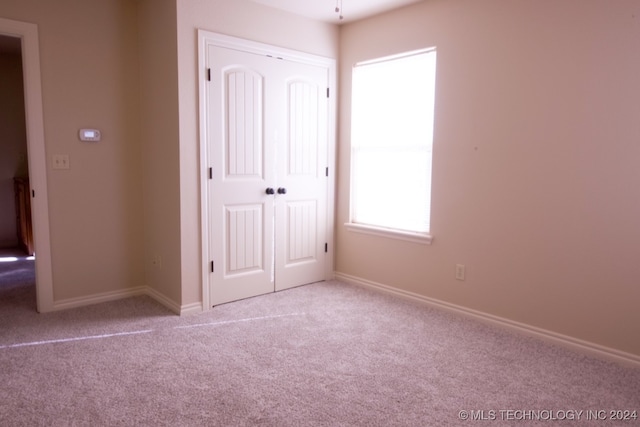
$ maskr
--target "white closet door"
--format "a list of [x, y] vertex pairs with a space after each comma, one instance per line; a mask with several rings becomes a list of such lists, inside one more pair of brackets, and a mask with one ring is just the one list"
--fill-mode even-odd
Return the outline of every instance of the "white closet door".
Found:
[[325, 275], [325, 254], [327, 214], [327, 117], [328, 113], [327, 82], [328, 76], [325, 68], [303, 64], [296, 64], [281, 69], [283, 75], [277, 81], [282, 85], [279, 91], [284, 98], [280, 103], [284, 105], [285, 135], [284, 145], [278, 146], [277, 167], [278, 189], [285, 189], [287, 194], [277, 194], [276, 201], [276, 275], [276, 290], [282, 289], [323, 280]]
[[321, 280], [324, 276], [327, 182], [325, 174], [327, 145], [327, 109], [326, 90], [328, 77], [326, 68], [302, 64], [247, 52], [209, 45], [206, 52], [210, 78], [206, 88], [208, 151], [211, 179], [206, 181], [209, 204], [209, 248], [213, 259], [210, 283], [211, 304], [215, 305]]
[[265, 108], [265, 90], [269, 68], [269, 58], [214, 46], [209, 46], [207, 54], [211, 81], [207, 84], [209, 155], [211, 174], [208, 181], [210, 248], [213, 259], [212, 276], [210, 282], [211, 301], [213, 305], [274, 291], [273, 275], [274, 196], [266, 193], [267, 188], [274, 186], [275, 177], [273, 141], [268, 140], [274, 137], [273, 121]]

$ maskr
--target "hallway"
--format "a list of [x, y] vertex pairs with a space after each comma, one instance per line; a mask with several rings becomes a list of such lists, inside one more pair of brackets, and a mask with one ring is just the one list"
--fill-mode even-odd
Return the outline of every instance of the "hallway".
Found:
[[34, 257], [28, 256], [18, 248], [2, 248], [0, 251], [0, 311], [3, 318], [9, 319], [11, 317], [4, 317], [11, 312], [20, 311], [29, 311], [36, 312], [35, 266], [35, 262]]

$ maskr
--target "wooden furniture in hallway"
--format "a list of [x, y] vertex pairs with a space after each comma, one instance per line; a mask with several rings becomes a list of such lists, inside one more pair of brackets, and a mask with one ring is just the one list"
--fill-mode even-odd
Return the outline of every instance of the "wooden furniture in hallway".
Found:
[[16, 210], [16, 219], [18, 239], [18, 246], [29, 255], [34, 255], [32, 225], [31, 212], [29, 179], [16, 177], [14, 180], [15, 200]]

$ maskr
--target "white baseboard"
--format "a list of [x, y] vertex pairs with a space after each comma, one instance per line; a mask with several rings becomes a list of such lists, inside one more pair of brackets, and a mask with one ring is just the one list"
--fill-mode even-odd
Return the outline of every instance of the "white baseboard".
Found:
[[523, 333], [589, 354], [635, 367], [640, 367], [640, 356], [610, 348], [569, 336], [482, 312], [403, 290], [379, 283], [342, 273], [336, 272], [335, 279], [346, 283], [364, 287], [406, 298], [463, 315], [472, 317], [476, 319]]
[[147, 295], [176, 314], [181, 315], [185, 315], [194, 314], [202, 312], [202, 305], [200, 302], [182, 306], [154, 289], [144, 286], [124, 290], [114, 291], [82, 297], [67, 299], [58, 301], [54, 301], [53, 311], [69, 309], [117, 300], [142, 295]]
[[53, 306], [54, 311], [62, 310], [90, 305], [136, 296], [147, 294], [147, 287], [137, 287], [128, 289], [115, 291], [75, 298], [72, 298], [58, 301], [54, 301]]
[[191, 315], [201, 313], [203, 312], [203, 304], [199, 302], [195, 303], [194, 303], [181, 306], [181, 308], [179, 314], [182, 316]]
[[175, 302], [167, 297], [163, 294], [150, 287], [145, 287], [145, 294], [147, 295], [176, 314], [181, 314], [181, 309], [180, 305]]

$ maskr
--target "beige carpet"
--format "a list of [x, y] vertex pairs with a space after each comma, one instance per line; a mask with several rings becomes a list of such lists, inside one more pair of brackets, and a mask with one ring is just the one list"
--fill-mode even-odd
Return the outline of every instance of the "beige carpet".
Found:
[[[640, 425], [640, 420], [610, 421], [610, 410], [640, 410], [640, 371], [584, 355], [428, 307], [337, 282], [325, 282], [219, 306], [207, 313], [180, 318], [145, 296], [50, 314], [35, 314], [34, 293], [19, 286], [0, 288], [0, 426], [455, 426], [474, 425], [509, 426], [541, 425], [572, 426]], [[587, 420], [588, 415], [606, 416], [607, 420]]]

